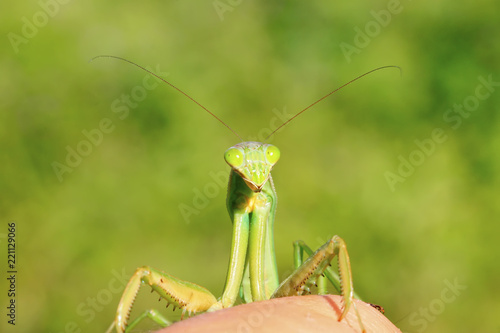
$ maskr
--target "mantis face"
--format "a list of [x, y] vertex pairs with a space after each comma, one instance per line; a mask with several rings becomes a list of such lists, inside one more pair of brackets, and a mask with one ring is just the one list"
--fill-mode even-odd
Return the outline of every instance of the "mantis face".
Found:
[[279, 159], [280, 155], [279, 149], [274, 145], [257, 142], [242, 142], [228, 149], [225, 153], [225, 160], [235, 172], [239, 174], [251, 190], [255, 192], [260, 192], [262, 188], [270, 176], [270, 172]]

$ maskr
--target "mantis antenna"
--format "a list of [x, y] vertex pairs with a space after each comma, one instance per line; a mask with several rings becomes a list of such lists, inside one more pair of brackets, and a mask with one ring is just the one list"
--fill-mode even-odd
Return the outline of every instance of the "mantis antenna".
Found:
[[275, 133], [290, 122], [301, 114], [315, 105], [328, 97], [341, 89], [354, 82], [367, 75], [379, 70], [390, 68], [397, 68], [400, 70], [400, 74], [402, 75], [402, 71], [401, 67], [393, 65], [387, 65], [389, 66], [384, 66], [376, 68], [365, 73], [360, 75], [332, 91], [326, 95], [322, 97], [299, 112], [286, 121], [272, 132], [272, 133], [267, 136], [264, 141], [266, 141]]
[[[230, 127], [218, 117], [213, 113], [189, 95], [165, 79], [151, 71], [142, 66], [135, 63], [127, 59], [121, 57], [110, 55], [100, 55], [91, 59], [90, 62], [94, 61], [95, 59], [102, 58], [111, 58], [123, 61], [133, 65], [139, 68], [153, 76], [159, 79], [173, 88], [188, 98], [200, 107], [211, 115], [226, 127], [241, 140], [244, 141], [242, 137], [239, 135]], [[264, 141], [266, 141], [275, 133], [293, 120], [301, 114], [326, 98], [350, 84], [358, 80], [367, 75], [379, 70], [390, 68], [396, 68], [400, 70], [402, 76], [402, 71], [401, 67], [393, 65], [385, 66], [379, 67], [362, 74], [337, 88], [300, 111], [282, 124], [266, 137]]]
[[135, 66], [143, 70], [153, 76], [159, 79], [170, 86], [175, 89], [188, 98], [207, 112], [225, 126], [233, 133], [242, 141], [244, 141], [241, 136], [237, 134], [234, 130], [213, 113], [193, 98], [179, 88], [160, 76], [142, 66], [135, 63], [127, 59], [121, 57], [109, 55], [100, 55], [91, 59], [89, 62], [91, 62], [99, 58], [111, 58], [120, 60], [126, 62]]

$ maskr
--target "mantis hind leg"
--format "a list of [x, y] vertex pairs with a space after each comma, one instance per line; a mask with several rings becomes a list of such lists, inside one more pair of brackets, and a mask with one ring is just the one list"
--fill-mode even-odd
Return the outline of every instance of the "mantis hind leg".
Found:
[[147, 317], [153, 320], [165, 328], [171, 323], [155, 310], [147, 310], [128, 325], [128, 321], [131, 310], [137, 294], [142, 284], [147, 284], [157, 293], [168, 302], [167, 306], [171, 304], [182, 309], [182, 315], [186, 312], [190, 315], [193, 313], [206, 311], [217, 302], [216, 298], [206, 289], [196, 284], [178, 279], [170, 275], [146, 266], [137, 269], [126, 286], [119, 303], [115, 319], [108, 332], [115, 328], [118, 333], [127, 332], [140, 321]]
[[[129, 332], [140, 322], [145, 318], [149, 318], [158, 324], [162, 327], [166, 327], [170, 325], [171, 325], [172, 322], [167, 319], [156, 310], [154, 309], [150, 309], [145, 311], [126, 326], [124, 332]], [[115, 320], [113, 322], [106, 332], [107, 333], [112, 333], [116, 325], [116, 324]], [[116, 331], [120, 332], [120, 330], [118, 329], [114, 331]]]
[[[333, 285], [342, 295], [344, 304], [342, 312], [338, 319], [340, 321], [345, 317], [352, 305], [356, 313], [361, 330], [365, 333], [365, 330], [355, 304], [353, 301], [354, 295], [350, 263], [348, 254], [344, 240], [338, 236], [334, 236], [314, 253], [304, 242], [298, 241], [294, 243], [294, 261], [296, 268], [294, 272], [286, 279], [281, 284], [272, 296], [272, 298], [299, 295], [309, 292], [312, 286], [319, 282], [318, 289], [319, 293], [326, 293], [326, 289], [325, 280], [321, 281], [323, 275], [330, 280]], [[331, 262], [336, 255], [338, 259], [339, 276], [329, 269]], [[310, 256], [304, 261], [302, 258], [305, 251]]]

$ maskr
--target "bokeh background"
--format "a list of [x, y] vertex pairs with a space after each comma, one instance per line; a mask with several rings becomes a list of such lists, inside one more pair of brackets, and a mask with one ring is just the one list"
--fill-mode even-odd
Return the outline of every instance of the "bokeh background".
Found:
[[[240, 140], [195, 104], [165, 84], [161, 85], [133, 66], [110, 58], [88, 62], [95, 55], [108, 54], [126, 57], [161, 74], [219, 116], [244, 139], [261, 139], [288, 117], [359, 74], [386, 64], [402, 66], [402, 78], [397, 69], [383, 70], [357, 81], [298, 117], [269, 141], [281, 148], [282, 157], [273, 172], [279, 199], [275, 232], [275, 243], [280, 274], [283, 278], [292, 268], [292, 241], [302, 239], [315, 249], [336, 233], [346, 240], [351, 258], [356, 291], [367, 301], [384, 306], [387, 316], [405, 332], [500, 332], [499, 272], [500, 96], [498, 1], [310, 1], [306, 2], [232, 1], [40, 1], [13, 2], [0, 13], [3, 37], [0, 53], [0, 159], [1, 332], [102, 332], [110, 325], [125, 282], [137, 267], [147, 264], [206, 287], [221, 296], [229, 256], [231, 225], [225, 206], [226, 180], [229, 169], [223, 161], [223, 151]], [[7, 324], [6, 239], [8, 222], [17, 223], [17, 325]], [[132, 316], [149, 307], [165, 307], [144, 287]], [[156, 327], [146, 321], [137, 332]], [[175, 319], [170, 307], [164, 314]]]

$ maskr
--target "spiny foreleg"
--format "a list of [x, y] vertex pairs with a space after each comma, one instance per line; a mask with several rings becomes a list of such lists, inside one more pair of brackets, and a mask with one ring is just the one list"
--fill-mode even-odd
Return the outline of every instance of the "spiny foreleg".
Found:
[[[353, 306], [355, 310], [362, 331], [365, 332], [362, 322], [353, 300], [354, 293], [353, 289], [352, 276], [349, 258], [344, 240], [338, 236], [334, 236], [314, 253], [304, 262], [286, 279], [281, 284], [272, 296], [272, 298], [299, 295], [309, 292], [311, 287], [316, 284], [317, 280], [325, 271], [335, 256], [338, 256], [338, 262], [340, 282], [340, 291], [343, 297], [344, 304], [342, 312], [338, 319], [340, 321], [346, 316], [351, 306]], [[296, 254], [298, 250], [295, 248]]]
[[182, 309], [183, 313], [187, 312], [189, 314], [206, 311], [217, 302], [216, 298], [206, 289], [193, 283], [181, 280], [163, 272], [158, 271], [147, 266], [144, 266], [137, 269], [129, 281], [121, 298], [117, 309], [117, 313], [114, 322], [110, 328], [115, 327], [118, 333], [126, 332], [134, 326], [145, 317], [149, 317], [162, 326], [168, 326], [169, 322], [155, 310], [149, 310], [145, 312], [128, 326], [128, 321], [132, 307], [138, 292], [142, 284], [147, 284], [156, 292], [164, 299], [168, 302], [167, 306], [171, 304], [175, 307]]

